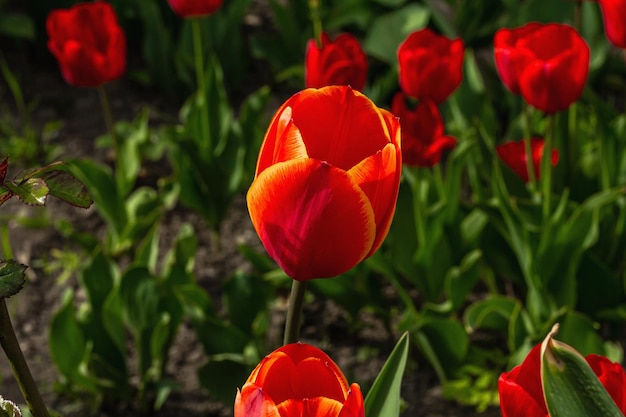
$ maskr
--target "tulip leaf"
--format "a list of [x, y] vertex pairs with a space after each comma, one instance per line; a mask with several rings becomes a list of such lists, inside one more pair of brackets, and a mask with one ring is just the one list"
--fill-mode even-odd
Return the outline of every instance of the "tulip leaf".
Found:
[[547, 407], [551, 417], [581, 416], [594, 417], [623, 417], [623, 415], [582, 355], [572, 347], [564, 343], [554, 340], [554, 335], [558, 329], [558, 323], [543, 341], [541, 351], [541, 371], [542, 385]]
[[395, 417], [399, 416], [400, 410], [400, 392], [402, 379], [407, 360], [409, 343], [408, 333], [406, 331], [397, 343], [377, 377], [373, 385], [369, 391], [365, 400], [365, 408], [367, 417]]
[[7, 260], [5, 261], [0, 261], [0, 298], [5, 298], [17, 294], [22, 288], [25, 282], [25, 275], [24, 273], [27, 267], [13, 260]]

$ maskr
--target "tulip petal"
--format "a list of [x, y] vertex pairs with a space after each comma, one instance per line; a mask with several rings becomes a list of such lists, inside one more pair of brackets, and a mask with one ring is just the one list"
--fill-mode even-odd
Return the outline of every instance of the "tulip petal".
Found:
[[292, 98], [293, 116], [296, 125], [300, 131], [310, 157], [324, 161], [341, 169], [348, 170], [365, 158], [381, 150], [390, 140], [388, 131], [380, 111], [372, 101], [357, 91], [350, 88], [327, 88], [317, 90], [311, 89], [305, 90]]
[[320, 397], [299, 400], [295, 399], [290, 399], [278, 405], [278, 409], [282, 417], [337, 417], [339, 414], [343, 403], [328, 398]]
[[238, 390], [234, 405], [234, 417], [280, 417], [278, 409], [272, 399], [264, 393], [263, 389], [253, 384], [245, 384], [241, 391]]
[[247, 197], [248, 207], [253, 224], [268, 253], [290, 277], [301, 281], [316, 278], [332, 277], [345, 272], [361, 261], [370, 250], [376, 233], [376, 225], [372, 208], [366, 195], [351, 179], [346, 172], [315, 159], [297, 159], [273, 165], [261, 172], [250, 187]]
[[344, 402], [343, 407], [338, 417], [365, 417], [364, 399], [359, 384], [353, 383], [350, 387], [346, 400]]
[[377, 227], [376, 238], [367, 256], [373, 254], [378, 248], [387, 234], [395, 209], [395, 204], [389, 203], [394, 201], [398, 191], [399, 183], [396, 173], [399, 168], [399, 161], [397, 149], [394, 145], [390, 143], [380, 152], [365, 159], [349, 171], [348, 173], [355, 183], [359, 185], [363, 191], [367, 196], [375, 214], [375, 219]]
[[348, 391], [347, 386], [347, 382], [341, 373], [338, 375], [331, 365], [333, 362], [324, 361], [318, 358], [308, 358], [297, 365], [297, 374], [293, 381], [296, 398], [326, 397], [343, 403]]
[[305, 158], [308, 157], [307, 151], [303, 141], [299, 130], [294, 123], [292, 116], [292, 111], [291, 107], [287, 106], [280, 109], [280, 113], [276, 113], [277, 122], [273, 123], [267, 137], [276, 138], [273, 140], [268, 140], [264, 143], [262, 151], [260, 155], [256, 176], [267, 167], [275, 163], [287, 161], [291, 159]]

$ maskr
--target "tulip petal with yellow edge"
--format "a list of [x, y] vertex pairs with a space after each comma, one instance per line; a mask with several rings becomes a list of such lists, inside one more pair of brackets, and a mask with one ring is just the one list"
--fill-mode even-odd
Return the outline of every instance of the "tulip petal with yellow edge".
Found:
[[269, 396], [264, 393], [263, 389], [253, 384], [246, 383], [240, 392], [238, 389], [234, 405], [234, 417], [280, 417], [279, 412], [274, 402]]
[[341, 411], [342, 403], [338, 401], [323, 397], [314, 397], [316, 398], [294, 399], [290, 399], [277, 405], [277, 407], [282, 417], [337, 417]]
[[302, 281], [336, 276], [349, 270], [364, 258], [371, 248], [376, 234], [376, 226], [374, 213], [367, 197], [358, 185], [353, 182], [346, 172], [321, 161], [313, 159], [298, 159], [274, 165], [264, 170], [254, 181], [247, 194], [248, 208], [252, 222], [268, 253], [290, 277]]
[[365, 417], [364, 401], [362, 393], [359, 384], [353, 383], [350, 387], [346, 400], [344, 402], [343, 407], [338, 417]]
[[390, 204], [390, 201], [394, 201], [398, 191], [399, 183], [398, 177], [396, 173], [398, 169], [398, 149], [392, 144], [388, 144], [382, 151], [367, 158], [348, 172], [351, 178], [358, 184], [368, 197], [373, 209], [376, 214], [377, 234], [376, 238], [368, 254], [368, 256], [375, 252], [382, 243], [390, 226], [395, 208], [395, 204]]
[[256, 175], [257, 175], [269, 166], [292, 159], [296, 159], [308, 157], [307, 151], [298, 128], [294, 123], [292, 116], [292, 108], [286, 105], [281, 112], [276, 114], [276, 122], [272, 121], [271, 136], [269, 134], [264, 143], [260, 152]]
[[334, 166], [348, 170], [365, 158], [378, 152], [390, 141], [388, 129], [380, 111], [372, 101], [359, 92], [348, 87], [338, 87], [334, 86], [320, 89], [307, 89], [292, 98], [293, 102], [289, 101], [293, 109], [293, 121], [300, 131], [310, 157], [325, 161]]

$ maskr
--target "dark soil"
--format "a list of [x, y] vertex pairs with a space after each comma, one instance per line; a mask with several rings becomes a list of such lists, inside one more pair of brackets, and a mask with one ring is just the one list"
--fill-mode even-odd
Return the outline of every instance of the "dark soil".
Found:
[[[92, 413], [74, 399], [60, 396], [56, 387], [59, 375], [50, 358], [47, 340], [50, 321], [67, 286], [81, 291], [74, 276], [62, 284], [57, 281], [58, 273], [48, 275], [43, 268], [51, 259], [53, 249], [72, 249], [72, 244], [64, 239], [53, 227], [27, 227], [15, 218], [42, 219], [49, 224], [62, 218], [72, 223], [77, 229], [101, 235], [104, 226], [95, 209], [81, 210], [51, 199], [46, 208], [27, 207], [14, 200], [3, 206], [2, 219], [8, 221], [13, 258], [29, 266], [27, 284], [21, 292], [7, 301], [23, 351], [48, 405], [67, 417], [85, 415], [126, 417], [139, 414], [132, 406], [122, 406], [113, 410], [96, 410]], [[28, 56], [16, 54], [9, 63], [19, 73], [27, 100], [38, 97], [40, 103], [34, 114], [35, 123], [40, 126], [50, 120], [64, 120], [65, 124], [56, 142], [64, 148], [62, 159], [73, 157], [89, 157], [102, 161], [107, 161], [107, 155], [95, 146], [95, 139], [105, 131], [96, 90], [72, 88], [63, 82], [54, 66], [40, 67], [31, 63]], [[369, 324], [355, 334], [348, 331], [348, 324], [344, 312], [330, 301], [317, 300], [305, 310], [306, 321], [302, 331], [302, 340], [315, 344], [327, 352], [344, 371], [350, 380], [369, 387], [399, 335], [389, 333], [374, 316], [365, 314], [361, 318]], [[196, 215], [182, 208], [178, 208], [166, 216], [161, 233], [165, 237], [175, 235], [182, 222], [191, 222], [198, 234], [200, 248], [196, 258], [196, 274], [200, 283], [214, 296], [218, 297], [223, 280], [239, 267], [246, 267], [244, 258], [237, 252], [237, 243], [243, 243], [262, 248], [248, 218], [243, 195], [235, 203], [221, 230], [222, 244], [219, 251], [212, 247], [209, 230]], [[180, 390], [173, 393], [161, 410], [152, 414], [164, 417], [185, 416], [189, 417], [202, 416], [223, 417], [232, 415], [232, 405], [216, 403], [201, 387], [196, 377], [196, 371], [205, 361], [203, 350], [189, 325], [183, 325], [172, 349], [167, 373], [182, 386]], [[497, 416], [501, 414], [494, 407], [481, 415], [472, 409], [444, 400], [435, 374], [421, 358], [419, 367], [410, 366], [405, 374], [403, 396], [407, 406], [403, 415], [412, 417]], [[155, 92], [140, 88], [122, 80], [108, 85], [114, 114], [117, 120], [130, 120], [146, 105], [154, 110], [155, 120], [175, 120], [178, 108]], [[4, 356], [0, 354], [0, 370], [2, 374], [1, 395], [18, 403], [24, 402]], [[275, 340], [281, 334], [285, 302], [281, 302], [275, 313], [275, 326], [268, 337], [268, 346], [278, 344]], [[373, 346], [375, 354], [363, 359], [356, 353], [362, 346]], [[11, 107], [10, 96], [6, 92], [0, 96], [2, 108]]]

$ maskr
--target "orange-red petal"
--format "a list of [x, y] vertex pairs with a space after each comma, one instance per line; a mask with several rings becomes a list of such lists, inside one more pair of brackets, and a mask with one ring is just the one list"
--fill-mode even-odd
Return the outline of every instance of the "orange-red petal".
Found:
[[388, 130], [380, 110], [374, 103], [361, 93], [348, 87], [324, 87], [318, 90], [310, 89], [305, 90], [288, 101], [293, 110], [293, 121], [300, 131], [310, 157], [325, 161], [334, 166], [348, 170], [365, 158], [378, 152], [390, 141]]
[[354, 183], [347, 173], [320, 160], [303, 158], [276, 164], [267, 168], [255, 179], [248, 192], [247, 199], [249, 212], [252, 222], [268, 253], [290, 277], [301, 281], [317, 278], [333, 277], [349, 270], [364, 258], [371, 248], [376, 234], [375, 216], [368, 198], [358, 185]]
[[264, 393], [263, 389], [253, 384], [246, 383], [240, 392], [238, 389], [234, 405], [234, 417], [281, 417], [276, 406], [272, 399]]
[[359, 385], [354, 382], [350, 387], [346, 400], [344, 402], [343, 407], [338, 417], [365, 417], [364, 399]]
[[323, 397], [316, 397], [299, 400], [297, 399], [290, 399], [278, 405], [278, 409], [280, 413], [281, 417], [337, 417], [339, 414], [342, 407], [342, 403], [338, 401]]

